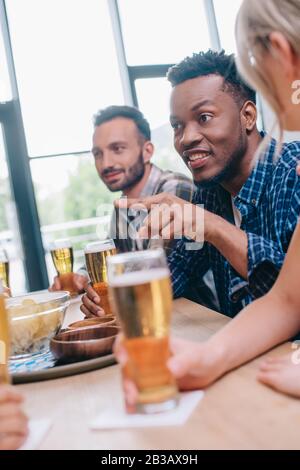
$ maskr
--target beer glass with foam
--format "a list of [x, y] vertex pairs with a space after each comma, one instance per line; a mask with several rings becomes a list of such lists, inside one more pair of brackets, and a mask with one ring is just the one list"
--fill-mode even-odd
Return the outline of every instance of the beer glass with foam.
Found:
[[164, 251], [160, 249], [141, 251], [115, 255], [107, 259], [109, 288], [111, 293], [112, 301], [124, 335], [124, 343], [128, 356], [128, 361], [123, 373], [135, 383], [138, 393], [137, 411], [143, 413], [154, 413], [168, 410], [176, 407], [178, 394], [175, 381], [167, 366], [167, 362], [170, 356], [169, 341], [169, 335], [172, 306], [172, 291], [169, 271]]
[[115, 314], [114, 313], [111, 308], [109, 298], [107, 278], [107, 259], [111, 256], [116, 254], [116, 250], [114, 242], [111, 238], [106, 240], [88, 244], [85, 249], [85, 254], [86, 266], [90, 279], [93, 288], [100, 297], [100, 305], [104, 310], [107, 315]]

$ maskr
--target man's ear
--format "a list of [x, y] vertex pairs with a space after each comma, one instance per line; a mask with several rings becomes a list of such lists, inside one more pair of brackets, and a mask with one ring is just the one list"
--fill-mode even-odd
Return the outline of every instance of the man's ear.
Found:
[[244, 104], [241, 110], [241, 116], [242, 122], [246, 131], [251, 132], [256, 127], [257, 123], [257, 109], [256, 104], [249, 100], [244, 103]]
[[151, 159], [153, 155], [154, 151], [154, 146], [151, 141], [146, 141], [143, 146], [143, 152], [142, 150], [144, 163], [148, 163]]

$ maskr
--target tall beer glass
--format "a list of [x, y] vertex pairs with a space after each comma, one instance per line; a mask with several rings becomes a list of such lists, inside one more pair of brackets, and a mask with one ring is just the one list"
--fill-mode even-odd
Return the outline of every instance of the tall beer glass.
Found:
[[114, 314], [109, 301], [107, 277], [107, 258], [116, 254], [116, 248], [113, 240], [110, 239], [88, 244], [85, 249], [85, 255], [86, 265], [92, 286], [100, 297], [100, 304], [107, 315]]
[[112, 299], [124, 336], [124, 343], [129, 359], [125, 372], [136, 385], [138, 392], [137, 412], [152, 413], [169, 410], [177, 405], [177, 389], [175, 381], [166, 365], [167, 361], [170, 356], [169, 343], [169, 333], [172, 305], [172, 293], [169, 272], [165, 255], [163, 249], [157, 249], [116, 255], [111, 257], [107, 260], [108, 266], [108, 278]]
[[5, 299], [3, 293], [3, 285], [0, 279], [0, 383], [10, 383], [10, 380], [8, 368], [9, 350], [10, 346], [9, 323], [8, 315], [6, 309], [5, 303]]
[[6, 251], [2, 249], [1, 251], [0, 249], [0, 279], [2, 280], [4, 287], [10, 288], [9, 273], [9, 262]]
[[69, 239], [60, 239], [55, 241], [51, 245], [51, 254], [54, 265], [61, 282], [62, 289], [70, 292], [71, 295], [77, 295], [77, 292], [73, 292], [73, 286], [72, 277], [74, 260], [73, 249], [71, 243]]

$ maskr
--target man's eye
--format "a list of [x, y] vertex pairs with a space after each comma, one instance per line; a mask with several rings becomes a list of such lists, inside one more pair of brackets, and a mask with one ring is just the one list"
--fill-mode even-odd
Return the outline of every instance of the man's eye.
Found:
[[200, 121], [204, 123], [208, 122], [214, 117], [208, 114], [202, 114], [200, 117]]
[[175, 123], [171, 123], [171, 127], [175, 130], [178, 130], [182, 128], [182, 125], [179, 123], [173, 122]]

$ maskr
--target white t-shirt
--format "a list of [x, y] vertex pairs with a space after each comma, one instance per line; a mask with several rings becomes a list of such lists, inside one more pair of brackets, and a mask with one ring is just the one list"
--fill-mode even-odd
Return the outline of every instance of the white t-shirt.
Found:
[[236, 227], [240, 228], [242, 220], [242, 217], [240, 212], [236, 207], [234, 203], [234, 200], [232, 196], [231, 198], [232, 206], [234, 218], [235, 223]]

